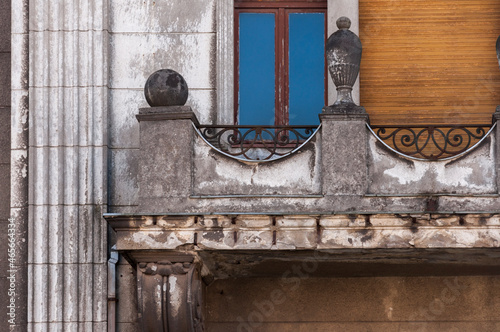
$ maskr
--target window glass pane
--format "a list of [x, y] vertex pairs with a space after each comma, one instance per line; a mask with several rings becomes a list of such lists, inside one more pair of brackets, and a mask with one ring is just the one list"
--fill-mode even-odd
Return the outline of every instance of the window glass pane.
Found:
[[275, 15], [272, 13], [239, 13], [239, 20], [239, 124], [244, 125], [254, 124], [267, 125], [274, 125], [275, 95]]
[[322, 108], [325, 104], [325, 58], [324, 54], [325, 36], [325, 17], [324, 13], [289, 13], [289, 123], [292, 125], [319, 124], [318, 114], [321, 113]]

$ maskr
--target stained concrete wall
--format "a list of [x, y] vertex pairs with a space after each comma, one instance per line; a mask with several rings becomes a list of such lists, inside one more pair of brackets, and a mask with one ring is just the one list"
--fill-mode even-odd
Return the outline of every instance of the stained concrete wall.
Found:
[[216, 116], [215, 111], [215, 0], [165, 1], [156, 1], [110, 0], [110, 7], [110, 94], [109, 98], [110, 114], [110, 145], [111, 149], [110, 180], [110, 193], [109, 212], [134, 212], [138, 203], [138, 185], [137, 181], [138, 167], [139, 125], [135, 117], [139, 107], [148, 107], [143, 90], [147, 77], [158, 69], [169, 68], [177, 71], [183, 75], [189, 86], [189, 97], [186, 105], [192, 105], [201, 123], [211, 123]]
[[444, 161], [419, 161], [402, 158], [382, 145], [374, 136], [370, 134], [369, 141], [369, 184], [368, 193], [379, 195], [411, 195], [434, 194], [465, 195], [494, 195], [498, 193], [497, 182], [497, 173], [495, 165], [496, 155], [494, 147], [498, 144], [494, 135], [490, 135], [476, 148], [462, 157]]
[[[441, 330], [498, 330], [500, 319], [494, 308], [500, 304], [499, 283], [498, 277], [477, 276], [473, 277], [412, 277], [303, 279], [298, 286], [287, 285], [282, 289], [286, 294], [284, 302], [263, 313], [264, 324], [255, 324], [259, 319], [258, 305], [264, 303], [282, 281], [278, 279], [255, 279], [219, 280], [207, 288], [207, 326], [209, 331], [236, 331], [242, 319], [241, 331], [248, 323], [251, 331], [319, 331], [418, 330], [426, 331]], [[216, 1], [191, 0], [187, 1], [154, 1], [110, 0], [110, 59], [109, 100], [110, 120], [109, 212], [136, 212], [139, 204], [139, 125], [135, 117], [140, 107], [147, 107], [143, 94], [143, 86], [149, 74], [161, 68], [170, 68], [182, 73], [191, 89], [187, 105], [191, 105], [201, 123], [212, 123], [216, 118], [215, 64], [216, 52]], [[221, 176], [232, 176], [236, 190], [230, 194], [245, 194], [254, 187], [245, 183], [238, 173], [240, 167], [251, 173], [250, 167], [227, 160], [199, 145], [196, 152], [203, 161], [196, 164], [195, 195], [227, 194]], [[118, 266], [118, 299], [117, 326], [120, 331], [136, 331], [137, 318], [134, 269], [122, 260]], [[365, 209], [382, 206], [390, 210], [402, 206], [411, 210], [423, 211], [423, 200], [385, 200], [372, 198], [370, 203], [365, 203]], [[198, 209], [242, 209], [233, 200], [208, 201], [185, 204], [188, 208], [195, 209], [191, 204], [198, 204]], [[303, 194], [317, 193], [320, 188], [316, 172], [303, 183]], [[272, 201], [244, 201], [250, 210], [282, 204]], [[184, 206], [174, 204], [169, 200], [171, 206], [160, 205], [155, 212], [187, 210]], [[295, 211], [305, 204], [302, 199], [286, 203], [285, 208]], [[343, 203], [335, 197], [326, 206], [331, 210], [340, 209]], [[213, 168], [233, 166], [232, 172], [217, 175]], [[371, 183], [371, 191], [378, 191], [384, 184], [380, 183]], [[372, 172], [385, 175], [385, 169], [371, 168]], [[272, 189], [262, 186], [260, 194], [269, 194]], [[446, 283], [464, 286], [458, 290], [449, 287]], [[317, 161], [312, 152], [306, 162]], [[483, 151], [486, 159], [493, 160], [488, 151]], [[450, 206], [459, 205], [451, 198]], [[362, 206], [355, 201], [352, 206]], [[488, 187], [488, 193], [496, 188]], [[212, 153], [213, 158], [205, 158]]]
[[10, 216], [10, 134], [11, 113], [10, 90], [11, 69], [10, 71], [11, 44], [10, 40], [11, 24], [11, 1], [2, 1], [0, 4], [0, 306], [1, 310], [0, 321], [0, 331], [7, 331], [9, 328], [8, 317], [4, 308], [8, 306], [10, 299], [8, 295], [9, 281], [7, 280], [8, 272], [7, 248], [8, 243], [7, 238], [8, 220]]
[[257, 331], [261, 332], [342, 331], [348, 332], [373, 331], [500, 331], [500, 276], [426, 276], [414, 277], [308, 278], [307, 273], [302, 276], [296, 275], [289, 279], [273, 278], [246, 278], [222, 280], [217, 281], [207, 288], [207, 332], [248, 332]]
[[[138, 203], [139, 143], [139, 124], [136, 117], [139, 108], [148, 106], [144, 96], [143, 88], [148, 76], [158, 69], [169, 68], [177, 71], [183, 75], [189, 86], [189, 97], [186, 105], [191, 105], [202, 123], [212, 123], [216, 116], [215, 77], [215, 12], [216, 8], [215, 0], [159, 1], [109, 0], [110, 41], [109, 120], [110, 163], [109, 168], [109, 200], [108, 211], [121, 213], [136, 212]], [[117, 266], [117, 330], [122, 332], [137, 331], [136, 275], [133, 268], [123, 258]]]

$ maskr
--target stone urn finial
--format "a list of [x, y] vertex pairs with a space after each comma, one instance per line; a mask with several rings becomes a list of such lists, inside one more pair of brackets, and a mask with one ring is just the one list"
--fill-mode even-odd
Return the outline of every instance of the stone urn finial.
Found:
[[333, 81], [337, 88], [337, 99], [333, 106], [340, 105], [350, 105], [355, 106], [352, 96], [352, 89], [359, 73], [362, 51], [362, 45], [357, 35], [349, 30], [351, 23], [350, 19], [346, 17], [340, 17], [336, 22], [339, 30], [332, 34], [328, 39], [326, 45], [326, 56], [328, 64], [328, 68]]

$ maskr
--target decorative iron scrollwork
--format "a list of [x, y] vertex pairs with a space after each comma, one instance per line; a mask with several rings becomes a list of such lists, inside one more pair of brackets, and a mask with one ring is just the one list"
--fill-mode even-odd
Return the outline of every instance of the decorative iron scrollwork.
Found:
[[488, 125], [479, 125], [475, 126], [467, 125], [434, 125], [432, 126], [371, 126], [370, 128], [376, 137], [385, 145], [394, 151], [410, 158], [421, 160], [438, 160], [449, 159], [465, 153], [473, 148], [478, 144], [490, 133], [494, 126]]
[[223, 126], [211, 125], [197, 127], [197, 131], [204, 140], [215, 149], [228, 156], [245, 161], [266, 161], [275, 160], [293, 153], [310, 140], [319, 127], [317, 126], [251, 126], [227, 125]]

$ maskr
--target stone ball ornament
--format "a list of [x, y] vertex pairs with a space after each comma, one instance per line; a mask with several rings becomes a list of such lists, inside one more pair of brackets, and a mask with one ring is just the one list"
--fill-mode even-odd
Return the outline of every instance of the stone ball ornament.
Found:
[[188, 96], [188, 86], [184, 78], [176, 71], [169, 69], [160, 69], [149, 76], [146, 82], [144, 89], [145, 98], [151, 107], [170, 106], [182, 106], [186, 103]]
[[326, 45], [326, 56], [328, 64], [328, 68], [332, 79], [337, 88], [337, 99], [333, 105], [355, 105], [352, 96], [352, 89], [359, 73], [362, 53], [362, 45], [358, 36], [349, 30], [351, 23], [350, 19], [346, 17], [340, 17], [336, 22], [339, 30], [332, 34], [328, 39]]

